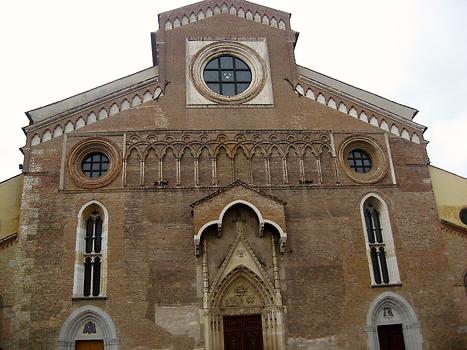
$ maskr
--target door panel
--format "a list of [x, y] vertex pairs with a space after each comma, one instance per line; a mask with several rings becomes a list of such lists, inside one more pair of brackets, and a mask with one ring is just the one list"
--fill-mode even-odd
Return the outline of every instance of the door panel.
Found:
[[405, 350], [405, 346], [403, 336], [402, 324], [395, 324], [391, 325], [378, 326], [377, 331], [378, 329], [378, 337], [380, 346], [380, 350]]
[[236, 316], [224, 317], [223, 321], [224, 327], [224, 346], [225, 350], [263, 350], [262, 337], [262, 324], [260, 315], [250, 315], [248, 316]]
[[104, 350], [104, 344], [102, 340], [91, 340], [87, 341], [76, 341], [75, 350]]

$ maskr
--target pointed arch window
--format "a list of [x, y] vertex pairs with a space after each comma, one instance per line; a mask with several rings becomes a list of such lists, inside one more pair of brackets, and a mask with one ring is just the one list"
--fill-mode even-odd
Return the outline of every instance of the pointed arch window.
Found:
[[364, 198], [361, 208], [367, 254], [372, 285], [376, 286], [381, 285], [400, 284], [400, 279], [395, 252], [393, 239], [389, 216], [386, 204], [379, 196], [373, 195], [369, 195]]
[[100, 297], [105, 296], [105, 286], [106, 284], [104, 279], [106, 267], [107, 224], [108, 220], [105, 209], [100, 203], [93, 201], [80, 211], [77, 231], [76, 244], [76, 254], [74, 286], [73, 293], [75, 297]]

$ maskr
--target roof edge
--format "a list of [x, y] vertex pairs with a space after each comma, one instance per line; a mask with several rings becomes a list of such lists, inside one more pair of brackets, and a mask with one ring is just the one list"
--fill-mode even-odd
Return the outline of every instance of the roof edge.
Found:
[[[86, 103], [88, 103], [116, 92], [141, 82], [158, 76], [158, 66], [152, 66], [136, 72], [103, 84], [85, 91], [81, 92], [60, 100], [51, 103], [25, 112], [30, 122], [30, 125], [38, 122], [52, 116], [57, 115]], [[61, 104], [65, 104], [68, 100], [72, 105], [60, 108]], [[119, 86], [118, 83], [125, 84], [125, 81], [128, 81], [128, 85]], [[94, 92], [97, 96], [87, 96]], [[154, 74], [150, 74], [152, 69], [156, 70]], [[136, 81], [131, 81], [131, 78], [136, 78]], [[112, 85], [117, 85], [113, 90]], [[109, 87], [109, 92], [104, 90]], [[139, 76], [145, 79], [138, 79]], [[49, 108], [50, 113], [46, 113]], [[82, 100], [78, 98], [82, 96]], [[75, 101], [70, 101], [74, 99]]]
[[[387, 108], [389, 106], [381, 106], [371, 101], [367, 101], [363, 96], [359, 96], [355, 93], [361, 92], [363, 94], [368, 94], [368, 95], [394, 105], [401, 107], [409, 112], [410, 111], [409, 116], [411, 121], [419, 112], [419, 110], [415, 108], [409, 106], [389, 99], [380, 95], [371, 92], [366, 90], [347, 83], [340, 80], [327, 75], [316, 71], [301, 65], [297, 64], [297, 67], [310, 72], [314, 74], [322, 77], [336, 83], [336, 85], [343, 84], [339, 87], [334, 87], [329, 85], [328, 82], [318, 80], [314, 77], [304, 76], [310, 79], [318, 82], [340, 91], [358, 99], [359, 99], [395, 114], [407, 120], [409, 120], [408, 116], [401, 115], [399, 110], [399, 113]], [[348, 87], [347, 91], [343, 90], [342, 91], [342, 87]]]

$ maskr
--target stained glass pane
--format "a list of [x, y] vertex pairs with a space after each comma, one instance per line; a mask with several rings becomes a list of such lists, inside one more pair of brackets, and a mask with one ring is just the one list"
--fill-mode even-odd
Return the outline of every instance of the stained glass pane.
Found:
[[222, 84], [222, 95], [227, 96], [232, 96], [236, 95], [235, 90], [235, 85], [233, 84], [229, 84], [226, 83]]
[[239, 82], [251, 82], [252, 77], [251, 76], [251, 72], [249, 71], [237, 71], [236, 74], [236, 80]]
[[93, 231], [94, 225], [92, 217], [89, 217], [86, 223], [86, 234], [85, 238], [86, 244], [85, 252], [87, 253], [91, 253], [92, 251], [92, 243]]
[[209, 83], [207, 84], [210, 89], [215, 92], [219, 94], [221, 93], [220, 90], [220, 85], [217, 83]]
[[105, 174], [109, 167], [109, 159], [105, 154], [101, 153], [92, 153], [85, 158], [81, 165], [81, 168], [85, 176], [93, 178], [101, 176]]
[[242, 59], [236, 58], [235, 59], [235, 65], [236, 69], [240, 69], [249, 70], [251, 69], [246, 65], [246, 63], [241, 60]]
[[215, 59], [214, 59], [207, 64], [205, 69], [213, 69], [217, 70], [219, 66], [218, 65], [219, 60], [217, 58]]
[[376, 284], [381, 284], [381, 276], [379, 268], [378, 256], [377, 252], [375, 248], [372, 248], [370, 252], [371, 259], [372, 263], [374, 279]]
[[233, 67], [233, 57], [231, 56], [224, 56], [220, 57], [220, 63], [221, 69], [232, 69]]
[[95, 229], [95, 233], [94, 252], [96, 253], [100, 253], [101, 251], [102, 231], [102, 221], [100, 217], [99, 216], [96, 220]]
[[234, 71], [224, 71], [226, 70], [222, 71], [221, 78], [222, 81], [233, 82], [234, 80]]
[[100, 293], [100, 277], [101, 263], [99, 258], [95, 258], [93, 265], [93, 296], [98, 296]]
[[389, 283], [389, 280], [388, 269], [385, 254], [384, 248], [382, 246], [379, 251], [379, 259], [380, 261], [382, 274], [384, 283]]
[[211, 82], [211, 81], [215, 82], [219, 80], [219, 73], [216, 69], [216, 71], [205, 71], [204, 74], [204, 80], [207, 82]]
[[348, 163], [350, 168], [359, 173], [367, 173], [371, 170], [372, 166], [372, 162], [370, 157], [366, 151], [358, 149], [354, 150], [352, 150], [348, 155]]
[[84, 288], [83, 292], [84, 296], [88, 296], [90, 295], [91, 283], [91, 267], [92, 269], [91, 262], [91, 258], [87, 257], [84, 264]]

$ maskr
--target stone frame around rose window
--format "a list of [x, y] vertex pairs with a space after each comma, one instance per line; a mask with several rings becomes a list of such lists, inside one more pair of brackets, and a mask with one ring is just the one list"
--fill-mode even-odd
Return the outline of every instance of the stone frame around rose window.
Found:
[[[196, 90], [204, 97], [209, 100], [221, 104], [241, 104], [249, 101], [257, 96], [263, 89], [267, 79], [267, 74], [268, 70], [266, 64], [256, 51], [249, 47], [241, 43], [232, 41], [220, 41], [209, 44], [202, 48], [193, 56], [189, 69], [190, 73], [190, 77]], [[231, 96], [224, 96], [215, 92], [209, 88], [204, 80], [204, 70], [207, 64], [213, 59], [223, 55], [228, 55], [236, 57], [242, 60], [250, 68], [252, 76], [250, 86], [243, 92], [237, 95]]]
[[[362, 184], [371, 184], [380, 181], [387, 174], [389, 167], [388, 159], [382, 149], [376, 141], [366, 136], [356, 135], [358, 136], [351, 136], [344, 141], [340, 147], [339, 154], [339, 162], [346, 176], [355, 182]], [[372, 167], [368, 173], [359, 173], [350, 167], [348, 160], [348, 154], [354, 150], [364, 150], [369, 156], [372, 163]]]
[[[89, 138], [75, 145], [70, 152], [67, 163], [70, 176], [76, 185], [82, 188], [94, 189], [104, 187], [113, 181], [120, 172], [122, 162], [120, 154], [115, 145], [109, 140], [102, 138]], [[96, 152], [105, 154], [109, 160], [109, 166], [107, 172], [102, 176], [96, 178], [92, 178], [85, 175], [82, 170], [82, 163], [85, 158], [91, 154]]]

